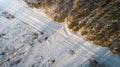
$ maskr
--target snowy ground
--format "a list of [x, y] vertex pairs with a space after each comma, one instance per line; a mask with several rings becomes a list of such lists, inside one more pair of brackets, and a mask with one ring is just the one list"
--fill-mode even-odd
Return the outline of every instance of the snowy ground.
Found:
[[94, 64], [97, 65], [101, 65], [101, 67], [119, 67], [120, 65], [120, 57], [112, 54], [107, 48], [100, 47], [93, 44], [87, 41], [81, 36], [75, 34], [71, 32], [66, 28], [65, 24], [60, 24], [55, 22], [47, 17], [42, 10], [38, 10], [29, 8], [23, 1], [19, 0], [0, 0], [0, 67], [91, 67], [89, 66], [95, 67]]

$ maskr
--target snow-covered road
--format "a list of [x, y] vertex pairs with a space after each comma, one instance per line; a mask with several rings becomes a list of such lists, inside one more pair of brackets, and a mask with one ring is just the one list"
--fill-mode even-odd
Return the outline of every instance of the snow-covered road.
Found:
[[[47, 17], [42, 10], [32, 9], [27, 6], [22, 0], [0, 0], [0, 67], [89, 67], [95, 65], [93, 64], [100, 65], [103, 67], [119, 67], [120, 63], [120, 57], [116, 55], [114, 55], [106, 48], [100, 47], [93, 44], [87, 41], [81, 36], [78, 35], [71, 32], [67, 29], [65, 24], [60, 24], [56, 22], [55, 22]], [[95, 62], [91, 63], [91, 60]]]

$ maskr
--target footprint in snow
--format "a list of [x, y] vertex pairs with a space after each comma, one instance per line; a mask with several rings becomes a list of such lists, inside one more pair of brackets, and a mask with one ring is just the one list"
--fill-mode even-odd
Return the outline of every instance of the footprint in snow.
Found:
[[2, 16], [8, 19], [14, 19], [15, 17], [8, 12], [6, 11], [4, 12], [2, 12]]
[[[42, 32], [35, 32], [31, 34], [31, 39], [30, 37], [31, 40], [29, 44], [29, 45], [33, 47], [35, 43], [42, 43], [48, 39], [48, 37]], [[25, 35], [22, 36], [25, 37]]]
[[69, 53], [70, 55], [74, 55], [75, 53], [75, 51], [71, 49], [70, 48]]
[[35, 32], [32, 34], [32, 41], [36, 40], [41, 43], [49, 38], [42, 32], [39, 33]]
[[42, 67], [49, 67], [53, 64], [55, 63], [55, 59], [48, 59], [48, 61], [43, 64]]
[[5, 33], [1, 33], [0, 35], [0, 39], [1, 38], [7, 34]]

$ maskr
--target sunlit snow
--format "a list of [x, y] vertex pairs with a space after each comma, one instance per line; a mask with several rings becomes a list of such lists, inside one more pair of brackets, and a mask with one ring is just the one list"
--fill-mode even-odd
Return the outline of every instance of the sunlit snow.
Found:
[[43, 10], [34, 9], [30, 8], [21, 0], [0, 0], [0, 67], [89, 67], [90, 65], [90, 61], [93, 60], [97, 61], [98, 63], [99, 64], [105, 67], [119, 67], [120, 65], [120, 57], [116, 55], [113, 55], [108, 49], [103, 47], [97, 46], [91, 43], [86, 40], [81, 36], [71, 32], [71, 31], [67, 29], [66, 24], [60, 24], [48, 18], [45, 14]]

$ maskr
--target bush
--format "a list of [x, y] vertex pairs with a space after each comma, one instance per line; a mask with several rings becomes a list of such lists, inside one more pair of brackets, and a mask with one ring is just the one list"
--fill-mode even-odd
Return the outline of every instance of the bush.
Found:
[[[68, 26], [69, 30], [70, 29], [76, 32], [80, 30], [81, 35], [85, 35], [88, 40], [92, 41], [96, 44], [102, 46], [110, 48], [112, 45], [115, 48], [119, 48], [120, 46], [117, 45], [120, 45], [120, 38], [118, 38], [120, 35], [120, 0], [39, 0], [41, 1], [36, 4], [34, 3], [29, 3], [29, 6], [38, 8], [42, 7], [45, 8], [47, 7], [51, 12], [48, 13], [51, 15], [53, 15], [54, 20], [58, 22], [64, 22], [66, 18], [69, 23]], [[116, 51], [112, 51], [113, 53]], [[53, 9], [51, 9], [51, 8], [55, 8]], [[116, 53], [118, 53], [120, 54], [119, 52]], [[47, 10], [46, 8], [45, 10]]]
[[79, 28], [78, 26], [74, 26], [73, 29], [74, 32], [76, 32], [80, 29]]

